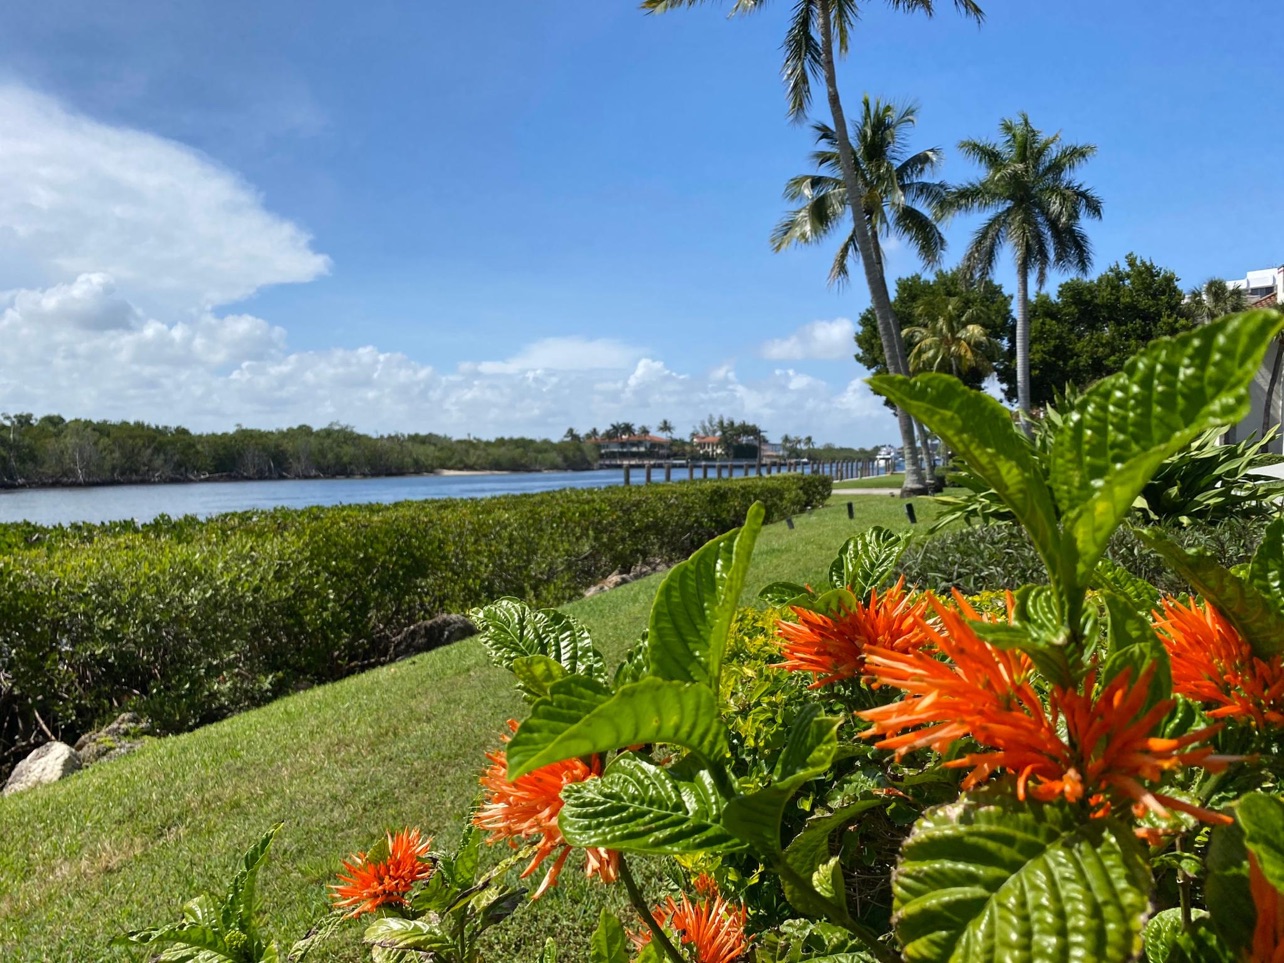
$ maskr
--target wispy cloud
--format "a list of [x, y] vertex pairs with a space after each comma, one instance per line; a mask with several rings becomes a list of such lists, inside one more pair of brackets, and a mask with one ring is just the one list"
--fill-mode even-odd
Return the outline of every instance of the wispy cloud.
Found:
[[819, 320], [803, 325], [786, 338], [768, 340], [760, 347], [760, 356], [772, 360], [846, 360], [852, 357], [854, 350], [853, 340], [855, 331], [854, 323], [845, 317], [831, 320]]

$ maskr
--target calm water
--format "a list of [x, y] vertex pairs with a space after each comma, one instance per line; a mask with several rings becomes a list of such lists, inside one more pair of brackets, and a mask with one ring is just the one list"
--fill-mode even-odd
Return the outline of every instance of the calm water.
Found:
[[251, 509], [382, 502], [451, 497], [475, 498], [501, 494], [535, 492], [563, 488], [595, 488], [622, 484], [623, 472], [618, 470], [451, 476], [188, 483], [6, 491], [0, 490], [0, 522], [27, 521], [48, 525], [128, 519], [147, 521], [163, 513], [175, 517], [188, 514], [200, 516]]

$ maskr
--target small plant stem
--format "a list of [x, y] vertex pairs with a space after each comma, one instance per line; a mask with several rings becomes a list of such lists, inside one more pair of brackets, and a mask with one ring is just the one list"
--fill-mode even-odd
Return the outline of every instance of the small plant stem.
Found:
[[660, 946], [666, 957], [674, 963], [686, 963], [681, 954], [653, 917], [649, 907], [629, 868], [624, 853], [619, 854], [619, 872], [632, 905], [642, 918], [652, 935], [653, 940]]
[[[1177, 871], [1179, 898], [1183, 928], [1188, 928], [1192, 925], [1191, 892], [1191, 879], [1179, 860]], [[1175, 842], [1175, 850], [1180, 856], [1183, 852], [1183, 840], [1179, 835]]]

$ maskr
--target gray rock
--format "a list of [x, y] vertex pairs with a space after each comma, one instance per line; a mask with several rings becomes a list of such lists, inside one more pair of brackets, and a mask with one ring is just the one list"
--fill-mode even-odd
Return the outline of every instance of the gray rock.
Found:
[[82, 764], [86, 766], [120, 757], [141, 747], [143, 737], [153, 734], [154, 730], [149, 721], [132, 712], [126, 712], [117, 717], [113, 722], [99, 730], [87, 733], [77, 741], [74, 748], [80, 755]]
[[19, 763], [10, 775], [2, 794], [6, 796], [43, 784], [55, 782], [79, 770], [82, 766], [81, 758], [75, 749], [63, 742], [51, 742], [40, 746]]
[[465, 616], [457, 614], [442, 614], [431, 619], [414, 624], [402, 632], [392, 640], [391, 660], [398, 660], [470, 637], [478, 632], [475, 625]]

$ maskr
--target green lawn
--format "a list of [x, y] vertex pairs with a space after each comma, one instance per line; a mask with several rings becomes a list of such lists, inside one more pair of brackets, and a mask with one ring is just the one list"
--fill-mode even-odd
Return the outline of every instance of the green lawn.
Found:
[[[387, 828], [416, 824], [448, 846], [457, 838], [468, 806], [474, 799], [484, 751], [494, 746], [505, 720], [522, 711], [507, 674], [489, 667], [479, 644], [472, 640], [305, 692], [186, 735], [156, 741], [135, 754], [59, 783], [0, 801], [0, 960], [83, 962], [124, 957], [104, 948], [110, 937], [124, 930], [169, 920], [190, 895], [221, 887], [239, 853], [272, 823], [285, 821], [265, 874], [264, 897], [272, 931], [291, 941], [325, 908], [325, 890], [342, 858]], [[834, 497], [826, 507], [763, 531], [750, 575], [749, 593], [776, 579], [822, 582], [829, 561], [845, 537], [870, 524], [905, 525], [902, 502], [890, 499], [855, 500], [856, 521], [847, 520], [844, 498]], [[563, 944], [559, 960], [579, 962], [603, 899], [618, 900], [620, 894], [584, 883], [571, 862], [556, 890], [500, 928], [493, 960], [530, 960], [546, 934]], [[608, 658], [617, 659], [642, 628], [659, 575], [565, 607], [589, 625]], [[356, 925], [319, 959], [358, 960]], [[920, 521], [932, 518], [934, 506], [918, 501]]]
[[904, 479], [903, 473], [893, 473], [889, 474], [862, 478], [855, 478], [838, 481], [834, 483], [836, 489], [843, 488], [849, 488], [898, 489], [902, 486]]

